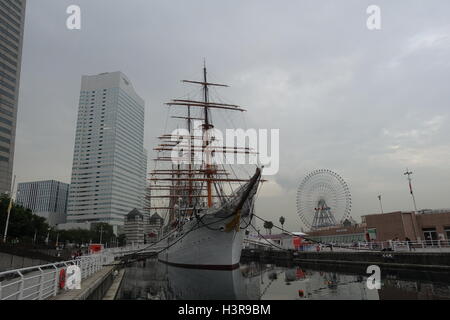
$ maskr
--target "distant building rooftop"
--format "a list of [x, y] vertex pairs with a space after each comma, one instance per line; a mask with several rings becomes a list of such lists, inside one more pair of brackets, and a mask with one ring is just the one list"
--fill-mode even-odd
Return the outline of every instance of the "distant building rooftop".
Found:
[[158, 213], [154, 213], [151, 217], [150, 219], [163, 219]]
[[127, 217], [128, 221], [130, 219], [135, 219], [137, 217], [142, 217], [143, 219], [143, 215], [138, 209], [134, 209], [128, 213], [126, 217]]

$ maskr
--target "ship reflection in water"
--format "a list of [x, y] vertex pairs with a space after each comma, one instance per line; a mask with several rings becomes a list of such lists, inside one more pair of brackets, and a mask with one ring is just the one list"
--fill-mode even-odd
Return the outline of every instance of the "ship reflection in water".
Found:
[[187, 269], [169, 266], [154, 259], [135, 263], [127, 267], [118, 297], [123, 300], [301, 300], [312, 299], [316, 300], [335, 299], [373, 300], [398, 299], [450, 299], [450, 282], [444, 276], [444, 282], [432, 282], [425, 280], [402, 280], [396, 275], [388, 275], [382, 281], [382, 290], [369, 290], [366, 285], [367, 278], [362, 275], [320, 271], [298, 267], [282, 267], [270, 264], [252, 263], [242, 264], [240, 268], [230, 271], [203, 270]]

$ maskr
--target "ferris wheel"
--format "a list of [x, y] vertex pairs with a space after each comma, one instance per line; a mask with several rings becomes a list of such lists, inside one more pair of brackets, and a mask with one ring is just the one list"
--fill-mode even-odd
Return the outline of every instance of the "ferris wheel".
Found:
[[331, 170], [321, 169], [309, 173], [303, 180], [299, 186], [297, 193], [297, 211], [304, 226], [311, 231], [317, 229], [326, 227], [335, 226], [341, 223], [350, 216], [351, 208], [352, 204], [351, 199], [351, 194], [348, 186], [341, 176]]

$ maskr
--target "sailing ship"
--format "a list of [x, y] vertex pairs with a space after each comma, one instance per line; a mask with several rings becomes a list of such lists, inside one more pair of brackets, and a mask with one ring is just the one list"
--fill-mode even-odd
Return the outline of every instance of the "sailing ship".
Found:
[[[210, 101], [210, 87], [227, 87], [226, 85], [208, 82], [206, 66], [203, 67], [203, 81], [184, 80], [181, 82], [200, 86], [201, 97], [196, 100], [184, 99], [175, 99], [165, 105], [174, 108], [183, 108], [183, 116], [171, 116], [184, 123], [186, 131], [177, 131], [160, 136], [161, 143], [154, 149], [157, 153], [155, 170], [151, 172], [149, 192], [147, 197], [151, 205], [147, 208], [162, 213], [166, 218], [167, 223], [162, 234], [162, 241], [167, 249], [158, 255], [159, 260], [170, 265], [181, 267], [204, 269], [233, 270], [239, 266], [243, 240], [246, 230], [251, 224], [257, 190], [261, 182], [261, 168], [257, 166], [253, 175], [244, 179], [237, 177], [234, 169], [227, 164], [216, 161], [217, 154], [248, 155], [257, 153], [247, 146], [217, 146], [217, 138], [214, 133], [214, 126], [212, 122], [212, 110], [245, 112], [240, 106]], [[154, 206], [157, 201], [163, 202], [163, 206]], [[166, 164], [165, 169], [161, 169], [161, 164]]]

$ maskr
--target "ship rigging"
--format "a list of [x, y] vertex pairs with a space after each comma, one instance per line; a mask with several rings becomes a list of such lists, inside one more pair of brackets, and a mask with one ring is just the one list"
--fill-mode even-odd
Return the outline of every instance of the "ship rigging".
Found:
[[212, 118], [212, 110], [245, 112], [245, 109], [237, 105], [210, 100], [210, 87], [229, 87], [223, 84], [208, 82], [206, 66], [203, 66], [203, 81], [183, 80], [183, 83], [201, 86], [203, 99], [175, 99], [165, 104], [170, 108], [182, 109], [186, 112], [182, 115], [176, 114], [172, 119], [180, 120], [187, 126], [183, 130], [179, 129], [169, 134], [164, 134], [159, 137], [160, 143], [154, 149], [157, 153], [155, 169], [150, 173], [150, 185], [146, 200], [151, 204], [146, 208], [150, 211], [164, 212], [163, 216], [168, 217], [164, 232], [167, 237], [167, 249], [158, 256], [160, 260], [169, 264], [186, 267], [227, 269], [237, 267], [239, 263], [244, 231], [251, 223], [256, 191], [261, 181], [261, 169], [257, 167], [255, 173], [249, 178], [238, 177], [232, 165], [228, 166], [221, 156], [228, 154], [235, 156], [256, 154], [255, 150], [247, 146], [223, 146], [216, 136]]

